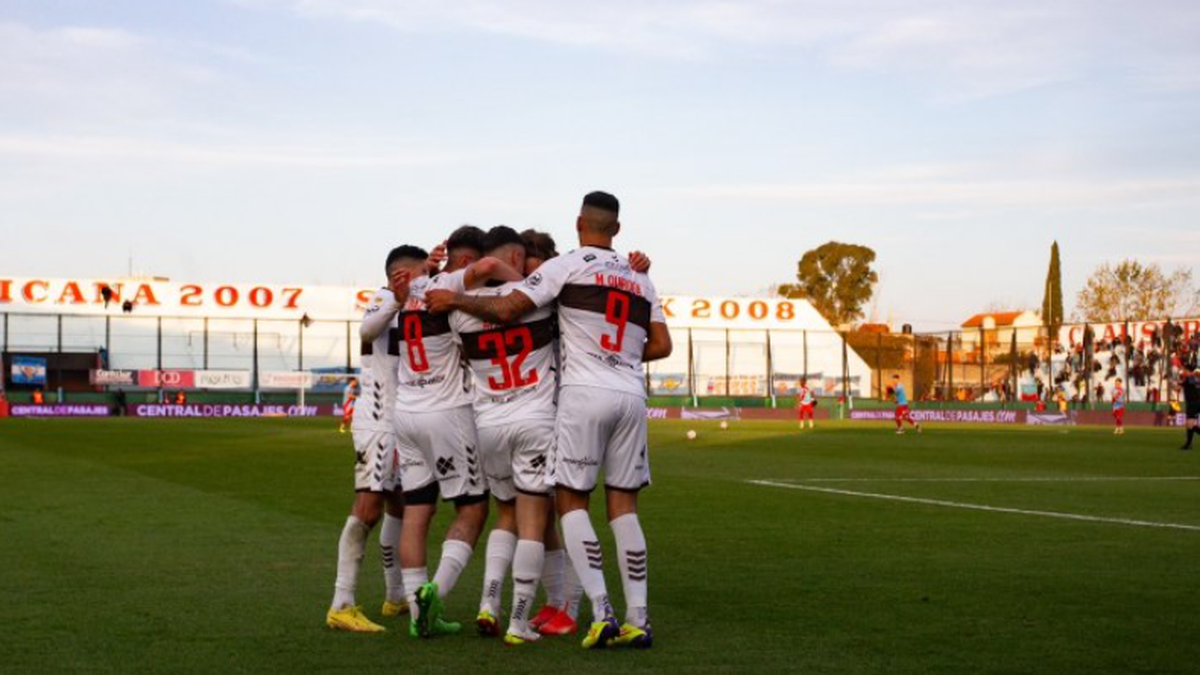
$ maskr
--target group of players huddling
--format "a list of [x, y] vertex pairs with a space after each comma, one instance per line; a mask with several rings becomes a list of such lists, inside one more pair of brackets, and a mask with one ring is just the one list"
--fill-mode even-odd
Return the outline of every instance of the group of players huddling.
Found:
[[[498, 514], [487, 540], [486, 565], [477, 624], [480, 635], [500, 637], [510, 646], [527, 645], [546, 635], [574, 634], [582, 592], [590, 599], [594, 619], [582, 643], [588, 650], [615, 645], [649, 649], [653, 641], [648, 606], [647, 544], [637, 515], [638, 494], [650, 481], [643, 363], [668, 357], [673, 349], [659, 298], [648, 276], [649, 260], [636, 253], [627, 258], [612, 250], [613, 239], [620, 231], [618, 199], [598, 191], [585, 196], [577, 222], [580, 248], [558, 257], [549, 235], [499, 226], [486, 233], [471, 226], [460, 228], [431, 253], [411, 244], [397, 247], [386, 258], [387, 285], [376, 293], [363, 319], [361, 392], [351, 426], [357, 458], [355, 504], [341, 536], [335, 596], [326, 620], [331, 629], [381, 633], [384, 628], [365, 617], [354, 596], [369, 531], [382, 520], [380, 537], [387, 593], [382, 613], [387, 618], [410, 613], [409, 634], [417, 638], [458, 634], [463, 626], [443, 618], [443, 600], [454, 591], [488, 520], [491, 501]], [[602, 549], [588, 514], [589, 500], [602, 472], [624, 594], [625, 622], [619, 624], [605, 584]], [[427, 572], [427, 538], [439, 498], [456, 509], [432, 581]], [[500, 626], [502, 590], [511, 567], [513, 594], [507, 631]], [[546, 589], [546, 606], [533, 613], [539, 584]]]

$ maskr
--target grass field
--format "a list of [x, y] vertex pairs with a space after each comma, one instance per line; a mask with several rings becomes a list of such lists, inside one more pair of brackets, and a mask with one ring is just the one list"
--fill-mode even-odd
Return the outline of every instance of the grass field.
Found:
[[[332, 590], [337, 539], [352, 496], [350, 440], [332, 431], [330, 421], [121, 421], [3, 421], [0, 429], [0, 673], [104, 672], [590, 673], [594, 672], [1021, 673], [1198, 672], [1200, 660], [1200, 455], [1179, 452], [1180, 431], [1134, 430], [1120, 439], [1101, 429], [931, 428], [923, 435], [893, 436], [886, 426], [830, 426], [800, 435], [781, 423], [742, 423], [723, 433], [710, 423], [657, 422], [651, 426], [655, 486], [643, 496], [643, 518], [651, 550], [651, 601], [657, 640], [653, 652], [584, 653], [572, 639], [515, 651], [471, 636], [416, 643], [395, 631], [383, 636], [336, 635], [322, 626]], [[477, 606], [481, 569], [479, 552], [447, 606], [452, 618], [471, 619]], [[383, 596], [377, 548], [370, 547], [359, 598], [374, 617]], [[699, 441], [685, 441], [686, 428], [699, 429]], [[610, 587], [619, 601], [619, 582], [610, 574]]]

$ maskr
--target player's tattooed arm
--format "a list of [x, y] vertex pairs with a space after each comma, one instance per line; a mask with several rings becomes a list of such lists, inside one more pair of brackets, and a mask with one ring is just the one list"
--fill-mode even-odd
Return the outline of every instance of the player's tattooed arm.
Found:
[[668, 358], [673, 351], [673, 342], [666, 323], [652, 322], [644, 350], [643, 361], [647, 363]]
[[443, 290], [433, 290], [426, 293], [426, 301], [430, 312], [437, 314], [450, 312], [455, 310], [464, 312], [488, 322], [501, 325], [511, 323], [536, 309], [534, 302], [523, 293], [514, 292], [502, 297], [482, 297], [457, 294]]
[[520, 281], [524, 279], [523, 275], [503, 261], [493, 257], [486, 257], [469, 266], [464, 273], [464, 286], [468, 289], [479, 288], [491, 280], [510, 282]]

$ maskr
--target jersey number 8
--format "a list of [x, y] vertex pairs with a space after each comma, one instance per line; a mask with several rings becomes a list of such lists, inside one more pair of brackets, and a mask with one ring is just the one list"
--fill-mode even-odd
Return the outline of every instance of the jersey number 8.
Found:
[[423, 340], [423, 329], [420, 315], [410, 314], [404, 317], [403, 335], [407, 350], [407, 354], [411, 370], [416, 373], [428, 372], [430, 368]]

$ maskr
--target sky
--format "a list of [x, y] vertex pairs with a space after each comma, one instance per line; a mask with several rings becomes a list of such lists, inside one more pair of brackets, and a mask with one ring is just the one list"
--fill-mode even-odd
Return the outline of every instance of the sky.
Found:
[[1195, 270], [1200, 259], [1200, 3], [1174, 0], [796, 0], [508, 0], [504, 3], [475, 0], [0, 0], [0, 237], [4, 276], [111, 278], [133, 270], [183, 281], [376, 284], [388, 249], [405, 242], [431, 246], [460, 224], [548, 229], [569, 250], [580, 197], [595, 188], [611, 191], [622, 200], [621, 248], [649, 252], [657, 287], [667, 295], [756, 296], [793, 279], [802, 253], [832, 239], [873, 247], [881, 281], [867, 318], [931, 330], [953, 327], [984, 308], [1040, 306], [1051, 242], [1060, 241], [1067, 307], [1097, 264], [1129, 257]]

